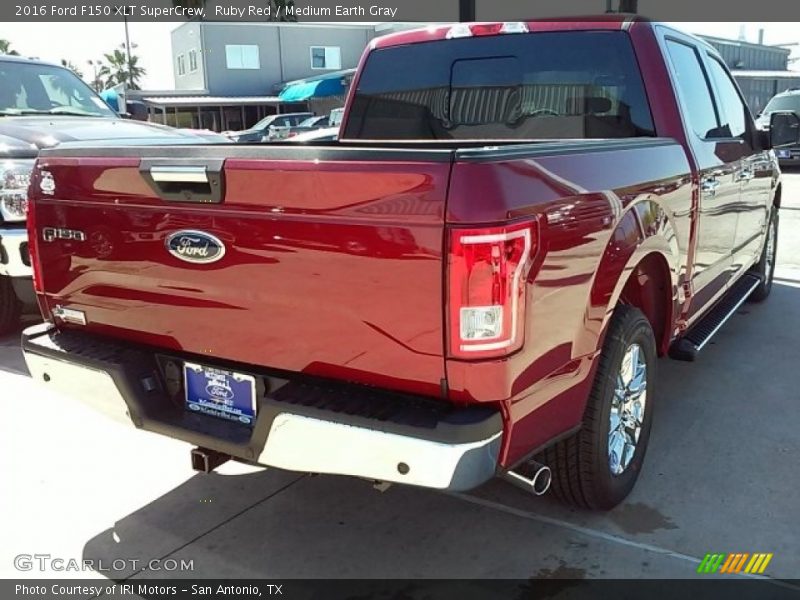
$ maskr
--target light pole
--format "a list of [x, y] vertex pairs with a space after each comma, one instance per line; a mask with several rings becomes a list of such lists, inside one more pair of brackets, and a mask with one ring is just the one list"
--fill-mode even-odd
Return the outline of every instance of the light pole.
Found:
[[127, 62], [128, 70], [130, 70], [131, 60], [131, 53], [129, 33], [127, 15], [123, 15], [124, 24], [125, 32], [125, 42]]
[[98, 71], [98, 67], [101, 65], [100, 61], [87, 60], [89, 66], [93, 69], [93, 73], [92, 88], [97, 92], [101, 91], [99, 88], [101, 87], [99, 83]]

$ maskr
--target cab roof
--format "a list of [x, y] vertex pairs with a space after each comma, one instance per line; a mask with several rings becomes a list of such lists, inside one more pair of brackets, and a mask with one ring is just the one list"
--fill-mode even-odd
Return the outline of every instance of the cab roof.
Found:
[[[639, 15], [623, 13], [610, 13], [597, 15], [541, 19], [506, 21], [513, 24], [524, 23], [530, 32], [544, 31], [616, 30], [627, 30], [635, 23], [642, 23], [649, 27], [652, 21]], [[430, 26], [393, 33], [374, 39], [371, 44], [371, 49], [446, 39], [448, 32], [456, 26], [488, 26], [494, 24], [502, 24], [503, 20], [490, 22], [456, 23]]]

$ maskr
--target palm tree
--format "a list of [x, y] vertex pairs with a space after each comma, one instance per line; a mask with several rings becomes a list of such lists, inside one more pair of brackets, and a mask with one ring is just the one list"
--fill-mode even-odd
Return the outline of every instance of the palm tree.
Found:
[[[110, 53], [104, 55], [106, 63], [102, 65], [98, 72], [98, 76], [103, 80], [103, 85], [107, 88], [123, 83], [130, 89], [140, 89], [139, 82], [146, 73], [146, 70], [138, 65], [139, 57], [132, 54], [129, 61], [123, 44]], [[130, 47], [135, 48], [135, 43]]]
[[4, 54], [9, 55], [19, 56], [19, 53], [15, 50], [11, 49], [11, 45], [10, 42], [4, 39], [0, 39], [0, 55]]
[[83, 73], [75, 64], [70, 61], [66, 59], [61, 59], [61, 65], [75, 73], [78, 77], [83, 78]]

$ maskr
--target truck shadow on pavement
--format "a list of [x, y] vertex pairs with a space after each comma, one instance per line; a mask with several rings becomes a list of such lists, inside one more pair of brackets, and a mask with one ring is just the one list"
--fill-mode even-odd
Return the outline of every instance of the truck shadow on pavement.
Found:
[[[744, 304], [694, 364], [660, 360], [656, 418], [647, 459], [638, 484], [628, 501], [605, 515], [564, 508], [548, 496], [535, 498], [496, 480], [464, 496], [396, 486], [379, 493], [369, 482], [343, 477], [301, 475], [272, 469], [242, 474], [198, 474], [85, 542], [83, 558], [105, 566], [99, 573], [113, 579], [145, 577], [294, 578], [422, 578], [532, 578], [556, 576], [583, 577], [693, 577], [697, 558], [710, 551], [775, 552], [768, 575], [791, 577], [794, 557], [800, 554], [800, 539], [780, 523], [798, 514], [794, 500], [800, 477], [792, 457], [800, 455], [797, 364], [790, 352], [800, 338], [800, 319], [790, 318], [800, 306], [800, 282], [777, 279], [770, 300], [762, 305]], [[126, 559], [125, 568], [113, 569], [116, 559]], [[180, 570], [181, 561], [191, 561], [193, 569]]]

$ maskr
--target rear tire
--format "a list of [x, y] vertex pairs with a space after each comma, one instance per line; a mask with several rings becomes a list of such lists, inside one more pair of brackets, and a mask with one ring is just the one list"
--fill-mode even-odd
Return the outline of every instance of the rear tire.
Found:
[[747, 301], [756, 302], [762, 302], [769, 296], [772, 286], [776, 261], [779, 218], [779, 212], [776, 206], [771, 212], [767, 233], [767, 235], [759, 262], [752, 267], [751, 271], [760, 277], [761, 281], [759, 285], [752, 291]]
[[4, 335], [13, 331], [18, 325], [20, 321], [21, 309], [21, 304], [16, 295], [10, 278], [6, 276], [0, 276], [0, 335]]
[[594, 382], [587, 404], [581, 429], [574, 435], [546, 450], [539, 460], [552, 469], [552, 491], [559, 500], [567, 504], [583, 508], [609, 510], [624, 500], [633, 488], [642, 466], [651, 429], [657, 358], [655, 339], [650, 323], [641, 311], [629, 305], [620, 305], [615, 309], [604, 344]]

